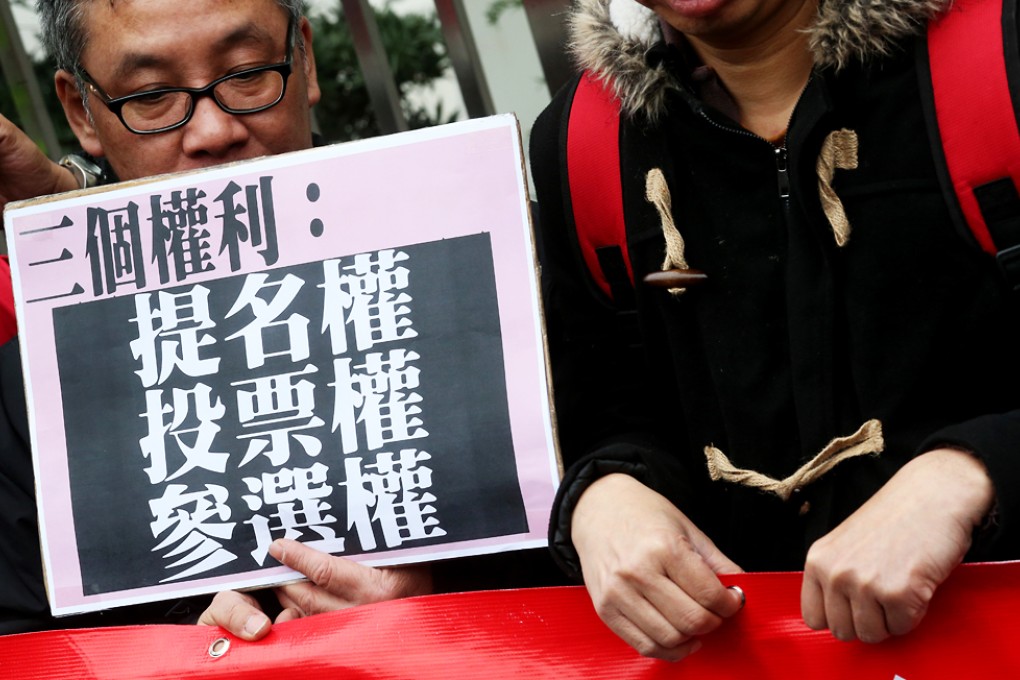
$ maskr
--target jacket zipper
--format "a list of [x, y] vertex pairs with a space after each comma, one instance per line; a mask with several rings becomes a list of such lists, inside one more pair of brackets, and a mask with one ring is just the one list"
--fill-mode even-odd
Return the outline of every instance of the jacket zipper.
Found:
[[784, 141], [783, 145], [774, 149], [777, 169], [779, 196], [785, 201], [789, 201], [791, 187], [788, 168], [788, 152]]
[[[710, 117], [703, 107], [698, 110], [701, 117], [717, 128], [733, 133], [739, 134], [760, 140], [773, 148], [776, 165], [778, 195], [783, 200], [785, 208], [789, 208], [791, 185], [789, 174], [789, 154], [786, 144], [787, 133], [782, 144], [778, 147], [762, 137], [741, 127], [730, 127], [719, 123]], [[792, 121], [792, 117], [811, 82], [815, 74], [811, 74], [800, 94], [789, 119], [786, 128], [788, 134]]]

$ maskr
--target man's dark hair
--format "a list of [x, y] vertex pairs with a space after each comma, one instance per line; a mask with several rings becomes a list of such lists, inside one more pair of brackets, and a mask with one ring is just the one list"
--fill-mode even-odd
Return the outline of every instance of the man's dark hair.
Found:
[[[74, 73], [78, 71], [80, 57], [85, 45], [86, 38], [82, 20], [83, 12], [87, 4], [96, 0], [37, 0], [37, 9], [43, 29], [43, 40], [48, 52], [58, 68]], [[275, 0], [279, 5], [286, 10], [295, 21], [303, 14], [303, 0]], [[117, 0], [100, 0], [112, 2]]]

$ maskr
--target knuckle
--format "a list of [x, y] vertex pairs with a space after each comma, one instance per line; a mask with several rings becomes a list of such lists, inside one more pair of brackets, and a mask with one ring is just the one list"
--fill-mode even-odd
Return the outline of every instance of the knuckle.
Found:
[[309, 593], [305, 592], [297, 595], [294, 599], [294, 603], [296, 611], [303, 615], [307, 615], [316, 613], [315, 598]]
[[867, 593], [875, 591], [875, 581], [864, 575], [858, 570], [849, 565], [835, 565], [824, 571], [825, 577], [832, 588], [842, 593], [857, 592]]
[[237, 634], [242, 630], [248, 617], [259, 610], [253, 598], [244, 594], [233, 591], [221, 591], [215, 595], [208, 608], [200, 617], [199, 623], [203, 625], [219, 626]]
[[889, 629], [890, 635], [900, 636], [911, 632], [919, 625], [924, 615], [923, 611], [906, 616], [900, 621], [890, 624]]
[[231, 604], [232, 598], [236, 593], [233, 591], [220, 591], [215, 594], [206, 612], [211, 615], [214, 615], [219, 612], [229, 611]]
[[907, 577], [901, 580], [880, 583], [870, 590], [870, 594], [886, 608], [893, 608], [902, 612], [922, 612], [926, 609], [934, 594], [935, 588], [927, 583], [920, 583]]
[[717, 616], [708, 611], [703, 610], [687, 612], [681, 619], [677, 628], [685, 637], [689, 637], [704, 634], [716, 629], [720, 625], [721, 621]]
[[305, 569], [300, 569], [311, 582], [324, 588], [328, 589], [333, 579], [334, 573], [332, 562], [332, 558], [324, 556], [324, 559], [319, 559], [303, 565]]
[[680, 551], [680, 545], [683, 541], [682, 537], [671, 532], [661, 531], [652, 531], [644, 538], [642, 549], [633, 553], [631, 562], [638, 565], [652, 563], [659, 563], [673, 558]]
[[660, 658], [662, 654], [659, 646], [650, 640], [646, 639], [638, 640], [632, 645], [641, 656], [653, 658]]
[[627, 561], [629, 562], [619, 565], [610, 577], [608, 584], [613, 590], [620, 590], [645, 583], [648, 580], [647, 569], [643, 564]]
[[212, 604], [215, 606], [228, 607], [235, 605], [239, 600], [243, 600], [246, 596], [243, 594], [236, 591], [228, 590], [220, 591], [215, 594]]
[[616, 605], [618, 598], [614, 596], [612, 592], [608, 590], [603, 590], [596, 594], [592, 599], [595, 610], [599, 617], [608, 624], [611, 624], [612, 619], [617, 615], [618, 609]]
[[233, 597], [229, 603], [229, 619], [236, 620], [248, 616], [252, 611], [257, 608], [253, 599], [248, 596], [238, 593], [234, 593], [235, 597]]
[[648, 579], [639, 572], [625, 567], [621, 567], [606, 576], [602, 590], [602, 597], [608, 601], [621, 601], [636, 590], [640, 590], [640, 586]]
[[811, 613], [804, 613], [804, 619], [805, 623], [810, 630], [819, 631], [823, 630], [827, 627], [824, 617]]
[[668, 551], [658, 551], [634, 555], [621, 560], [616, 566], [612, 575], [614, 580], [632, 587], [642, 588], [648, 586], [667, 571], [666, 566], [671, 560]]
[[832, 571], [837, 568], [836, 561], [839, 555], [828, 549], [827, 537], [823, 537], [812, 544], [808, 551], [805, 561], [805, 571], [814, 574], [825, 574]]
[[865, 593], [874, 599], [884, 608], [902, 608], [910, 603], [911, 593], [901, 585], [881, 584], [874, 585], [865, 585], [862, 589]]
[[858, 639], [862, 642], [868, 644], [876, 644], [883, 641], [889, 637], [886, 633], [878, 631], [869, 631], [863, 632], [863, 631], [858, 635]]
[[690, 637], [675, 629], [670, 629], [665, 631], [659, 636], [657, 641], [659, 646], [668, 649], [673, 649], [686, 642]]
[[908, 633], [916, 628], [924, 617], [927, 611], [928, 605], [928, 601], [907, 601], [896, 607], [892, 605], [886, 605], [886, 611], [895, 611], [895, 615], [888, 617], [889, 621], [888, 627], [889, 631], [892, 635], [902, 635]]
[[306, 615], [317, 613], [320, 608], [319, 588], [305, 583], [306, 587], [296, 588], [292, 591], [288, 593], [295, 607], [301, 614]]
[[689, 594], [693, 599], [704, 607], [704, 611], [700, 613], [697, 623], [699, 627], [707, 625], [714, 629], [721, 621], [718, 614], [727, 614], [735, 610], [735, 602], [729, 590], [716, 583], [705, 583], [699, 587], [688, 590]]
[[831, 632], [834, 638], [842, 642], [853, 642], [856, 638], [853, 632], [840, 628], [835, 628], [831, 630]]
[[805, 559], [805, 566], [804, 570], [807, 575], [815, 575], [821, 571], [821, 560], [817, 551], [817, 544], [809, 549]]

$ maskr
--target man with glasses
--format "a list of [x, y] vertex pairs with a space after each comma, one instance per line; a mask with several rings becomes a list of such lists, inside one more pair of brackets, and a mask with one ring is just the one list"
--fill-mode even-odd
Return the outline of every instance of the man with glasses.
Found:
[[171, 131], [185, 125], [194, 114], [196, 101], [204, 97], [211, 97], [221, 109], [228, 113], [239, 115], [262, 112], [278, 104], [286, 94], [286, 82], [292, 71], [295, 23], [291, 17], [287, 31], [286, 59], [280, 63], [254, 67], [227, 74], [200, 88], [164, 88], [140, 91], [117, 98], [109, 96], [83, 67], [78, 68], [75, 74], [79, 79], [78, 92], [88, 87], [98, 95], [109, 110], [114, 113], [129, 130], [137, 134], [154, 134]]
[[[312, 145], [309, 108], [319, 100], [310, 24], [301, 14], [301, 0], [195, 0], [184, 4], [167, 0], [41, 0], [38, 4], [48, 48], [57, 62], [56, 91], [72, 128], [85, 152], [99, 161], [118, 179], [128, 180], [307, 148]], [[98, 623], [129, 623], [152, 618], [152, 611], [126, 619], [118, 613], [78, 620], [49, 621], [41, 579], [26, 417], [17, 341], [0, 346], [0, 589], [0, 633]], [[283, 620], [321, 611], [431, 591], [431, 576], [427, 567], [375, 569], [323, 554], [291, 541], [274, 545], [270, 554], [318, 581], [300, 584], [277, 589]], [[92, 185], [101, 169], [85, 159], [69, 159], [59, 165], [47, 160], [25, 135], [0, 116], [0, 208], [7, 202]], [[202, 623], [221, 624], [242, 638], [257, 639], [268, 633], [271, 621], [248, 595], [221, 593], [201, 618]]]
[[[41, 2], [48, 46], [59, 61], [55, 87], [68, 119], [85, 152], [106, 159], [119, 179], [131, 179], [306, 148], [312, 144], [308, 108], [319, 100], [309, 23], [300, 17], [297, 0], [189, 3], [184, 13], [176, 3], [130, 1], [109, 3]], [[79, 31], [74, 31], [66, 9], [79, 3], [83, 10]], [[84, 40], [90, 35], [102, 35], [102, 40]]]

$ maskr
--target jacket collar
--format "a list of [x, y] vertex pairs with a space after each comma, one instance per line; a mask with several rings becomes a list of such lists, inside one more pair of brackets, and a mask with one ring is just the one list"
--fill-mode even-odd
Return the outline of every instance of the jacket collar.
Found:
[[[666, 63], [646, 60], [646, 52], [662, 39], [656, 15], [633, 0], [576, 0], [569, 21], [569, 50], [579, 67], [592, 73], [607, 84], [621, 101], [623, 113], [630, 116], [641, 115], [654, 121], [663, 113], [668, 92], [679, 87], [679, 82]], [[952, 0], [822, 0], [817, 19], [809, 32], [816, 67], [840, 69], [854, 62], [861, 63], [890, 54], [900, 39], [922, 33], [928, 21], [951, 4]]]

